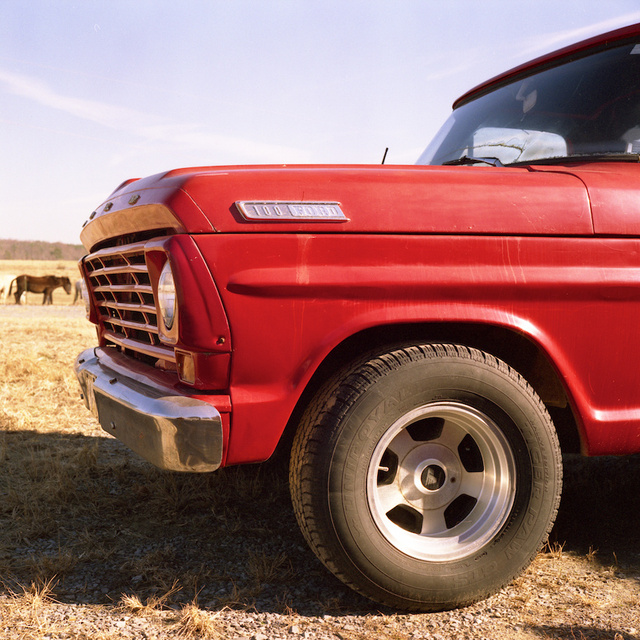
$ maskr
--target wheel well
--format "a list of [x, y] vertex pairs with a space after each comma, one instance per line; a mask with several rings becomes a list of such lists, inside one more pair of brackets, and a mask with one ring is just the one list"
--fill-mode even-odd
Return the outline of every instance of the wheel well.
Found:
[[371, 328], [355, 334], [336, 346], [320, 365], [299, 400], [290, 418], [278, 448], [288, 451], [302, 413], [320, 386], [338, 369], [361, 357], [363, 353], [396, 348], [400, 345], [415, 342], [453, 342], [482, 350], [504, 361], [524, 377], [542, 399], [550, 414], [555, 426], [563, 453], [576, 453], [580, 451], [580, 438], [577, 423], [559, 375], [546, 354], [539, 346], [522, 334], [506, 328], [489, 325], [442, 323], [438, 324], [398, 325]]

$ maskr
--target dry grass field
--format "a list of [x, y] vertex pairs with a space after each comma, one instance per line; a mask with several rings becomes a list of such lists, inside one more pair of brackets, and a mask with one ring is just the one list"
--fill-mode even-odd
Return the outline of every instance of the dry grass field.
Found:
[[[157, 471], [105, 434], [83, 406], [72, 368], [76, 354], [94, 343], [94, 329], [85, 321], [83, 305], [72, 306], [64, 292], [45, 308], [35, 298], [26, 305], [0, 305], [0, 639], [228, 638], [325, 638], [353, 640], [373, 637], [392, 640], [484, 638], [505, 640], [546, 638], [640, 640], [640, 459], [566, 460], [566, 491], [549, 547], [518, 580], [491, 599], [459, 611], [417, 615], [383, 611], [349, 591], [324, 570], [304, 544], [292, 514], [282, 465], [266, 464], [203, 475], [179, 475]], [[1, 265], [0, 271], [48, 272], [73, 275], [74, 263], [49, 264]]]

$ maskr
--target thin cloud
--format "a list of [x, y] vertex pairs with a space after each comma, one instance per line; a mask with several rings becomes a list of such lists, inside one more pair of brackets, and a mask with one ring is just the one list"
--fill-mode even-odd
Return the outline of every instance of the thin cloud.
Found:
[[47, 107], [61, 111], [78, 118], [84, 119], [106, 127], [117, 129], [123, 128], [123, 123], [139, 120], [142, 114], [130, 109], [106, 104], [101, 102], [76, 98], [62, 95], [56, 92], [45, 83], [37, 79], [0, 69], [0, 82], [4, 83], [10, 93], [27, 99]]
[[239, 151], [246, 157], [250, 157], [256, 160], [272, 160], [276, 158], [286, 158], [289, 162], [299, 159], [303, 154], [299, 149], [257, 142], [238, 137], [211, 132], [201, 125], [176, 123], [161, 116], [146, 113], [130, 108], [108, 104], [100, 101], [78, 98], [58, 93], [49, 85], [35, 78], [0, 69], [0, 83], [4, 84], [9, 93], [72, 116], [131, 136], [135, 136], [144, 143], [161, 144], [166, 147], [187, 148], [197, 151], [206, 150], [221, 153], [237, 155]]

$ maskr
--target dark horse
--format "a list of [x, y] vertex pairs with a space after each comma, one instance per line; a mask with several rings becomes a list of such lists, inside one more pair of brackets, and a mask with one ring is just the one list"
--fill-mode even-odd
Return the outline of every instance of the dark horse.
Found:
[[46, 276], [31, 276], [23, 274], [17, 277], [11, 284], [9, 290], [10, 295], [15, 282], [16, 288], [15, 296], [16, 304], [20, 304], [20, 298], [25, 291], [36, 293], [43, 293], [43, 304], [52, 304], [52, 292], [59, 287], [63, 287], [67, 294], [70, 294], [72, 286], [69, 278], [65, 276], [64, 277], [52, 275]]

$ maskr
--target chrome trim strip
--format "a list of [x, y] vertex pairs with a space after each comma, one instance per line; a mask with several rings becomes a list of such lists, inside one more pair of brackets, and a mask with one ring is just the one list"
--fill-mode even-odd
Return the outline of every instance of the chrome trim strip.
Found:
[[106, 205], [102, 214], [90, 220], [83, 228], [80, 235], [82, 243], [87, 249], [91, 249], [102, 240], [120, 235], [133, 234], [151, 230], [170, 229], [176, 233], [183, 233], [185, 229], [182, 223], [167, 206], [160, 204], [148, 204], [114, 210], [105, 215]]

